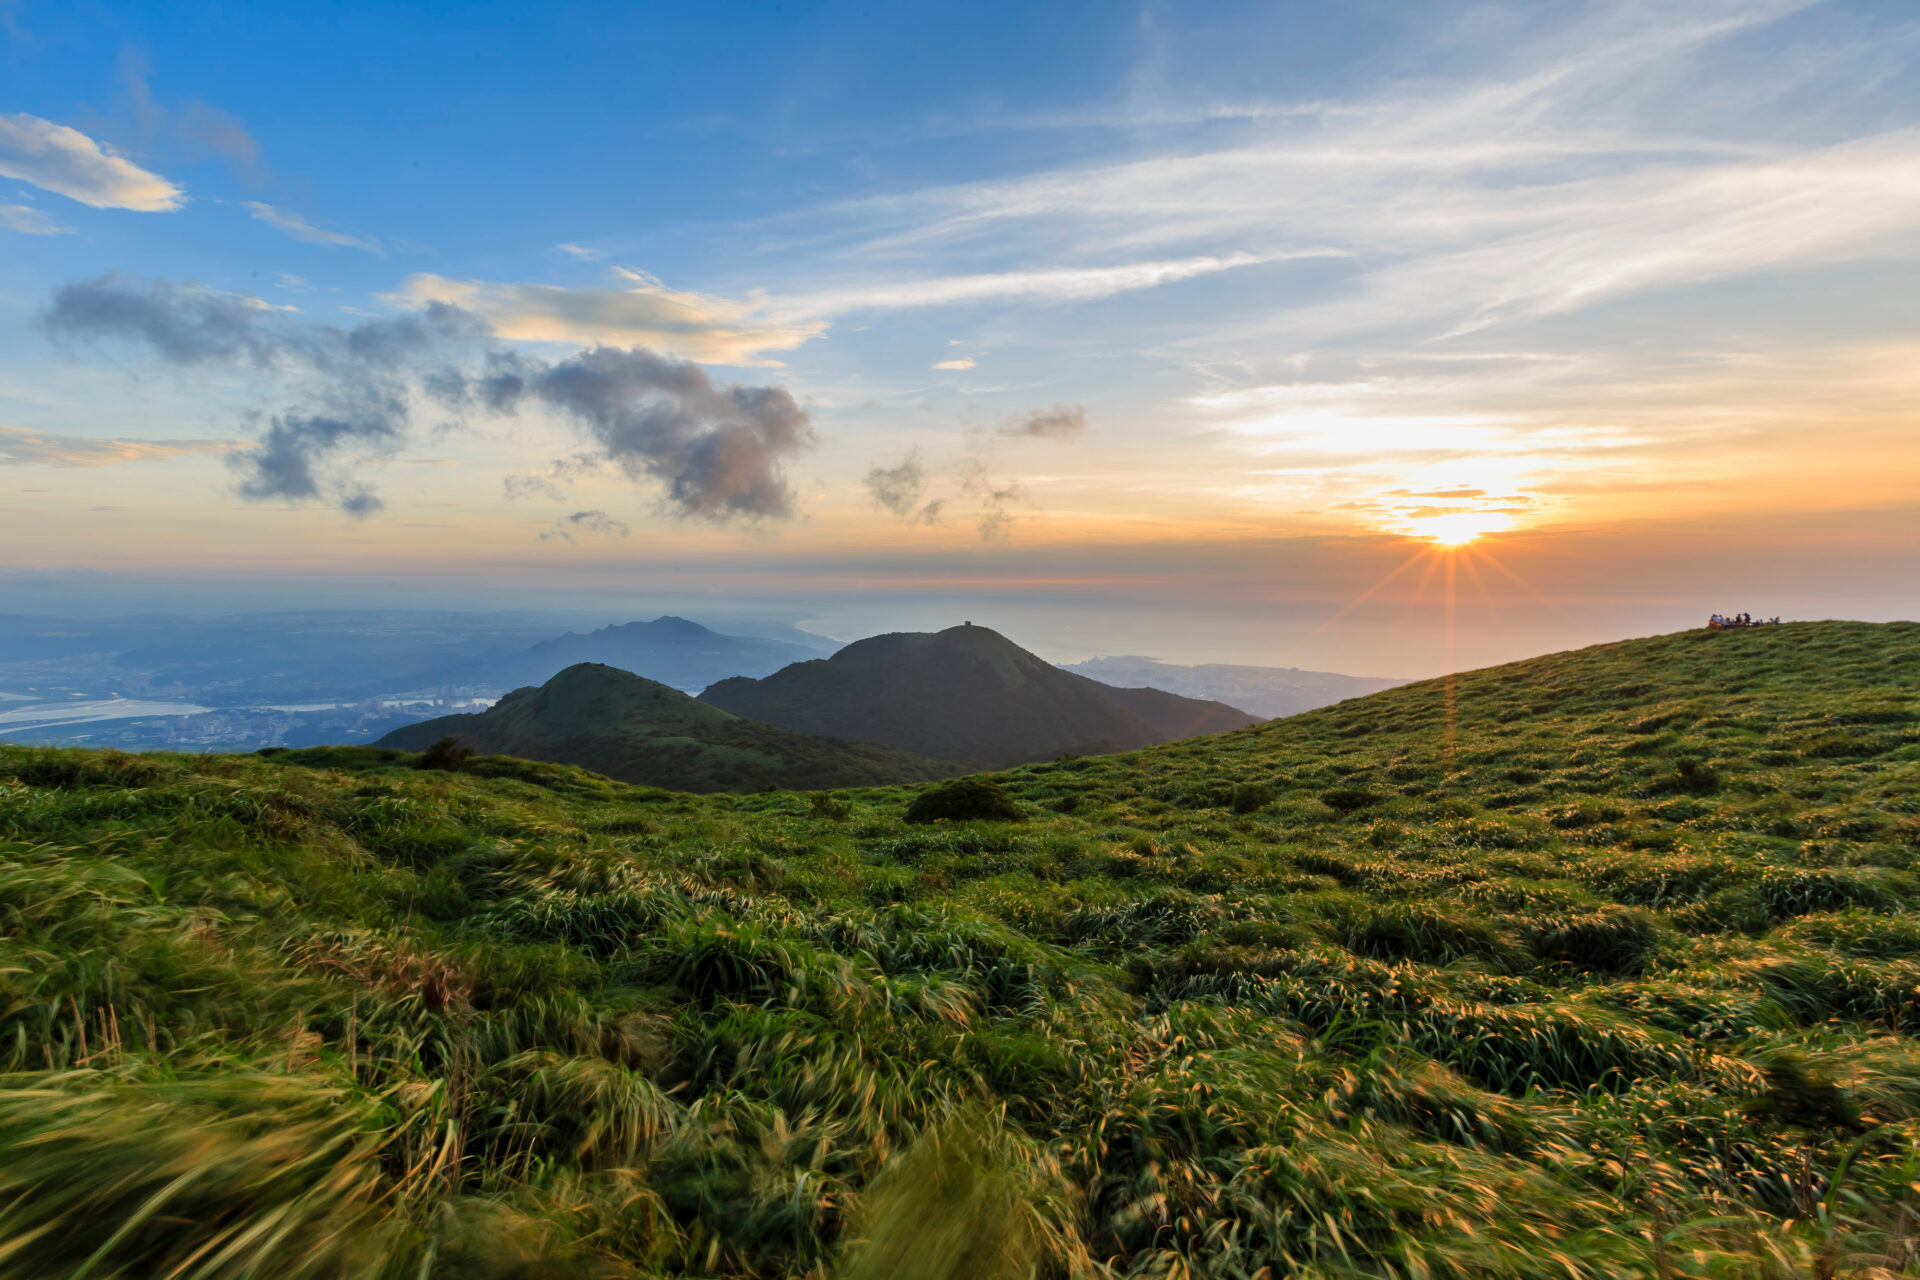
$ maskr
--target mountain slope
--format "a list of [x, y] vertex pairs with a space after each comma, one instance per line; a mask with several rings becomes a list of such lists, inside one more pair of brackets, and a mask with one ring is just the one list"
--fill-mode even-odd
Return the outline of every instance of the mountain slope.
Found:
[[1190, 733], [1244, 726], [1255, 719], [1216, 704], [1198, 704], [1154, 691], [1118, 691], [1054, 667], [987, 628], [967, 625], [933, 633], [893, 633], [852, 643], [825, 660], [795, 664], [761, 680], [736, 679], [718, 682], [701, 695], [703, 700], [740, 714], [798, 731], [877, 742], [982, 767], [994, 767], [1071, 753], [1098, 753], [1130, 749]]
[[0, 1225], [9, 1276], [169, 1275], [218, 1252], [262, 1275], [934, 1277], [960, 1274], [1502, 1277], [1508, 1280], [1912, 1275], [1920, 1109], [1920, 624], [1827, 624], [1651, 637], [1420, 683], [1222, 737], [1023, 767], [997, 776], [1029, 821], [907, 825], [914, 787], [829, 795], [668, 796], [553, 764], [444, 773], [362, 749], [213, 757], [0, 748]]
[[481, 753], [578, 765], [620, 780], [683, 791], [753, 791], [768, 787], [811, 789], [874, 785], [934, 778], [957, 772], [952, 766], [883, 746], [835, 740], [796, 733], [744, 719], [658, 683], [609, 666], [579, 663], [557, 674], [543, 686], [517, 689], [484, 713], [448, 716], [409, 725], [390, 734], [375, 745], [418, 751], [445, 736]]
[[579, 663], [597, 663], [619, 668], [683, 690], [698, 690], [724, 677], [765, 675], [789, 664], [818, 657], [819, 649], [779, 640], [721, 634], [687, 619], [671, 616], [605, 627], [587, 634], [567, 633], [499, 662], [491, 673], [495, 683], [510, 686], [541, 683], [564, 668]]
[[1405, 684], [1406, 680], [1354, 676], [1298, 669], [1224, 664], [1176, 665], [1142, 657], [1102, 657], [1065, 665], [1064, 669], [1113, 686], [1149, 686], [1191, 698], [1214, 699], [1268, 718], [1284, 717]]

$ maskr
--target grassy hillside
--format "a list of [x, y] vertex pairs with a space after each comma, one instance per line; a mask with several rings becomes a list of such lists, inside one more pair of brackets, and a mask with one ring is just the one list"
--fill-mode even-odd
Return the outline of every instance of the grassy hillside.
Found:
[[916, 789], [699, 797], [628, 787], [555, 765], [523, 765], [517, 777], [437, 773], [359, 753], [197, 758], [0, 749], [0, 1250], [9, 1276], [208, 1275], [448, 1276], [1090, 1276], [1882, 1276], [1920, 1271], [1920, 876], [1920, 625], [1819, 624], [1633, 641], [1405, 687], [1229, 736], [1000, 774], [1026, 822], [911, 827], [900, 818]]
[[582, 766], [621, 781], [692, 792], [755, 791], [770, 788], [818, 789], [915, 781], [951, 775], [958, 767], [882, 745], [817, 737], [743, 719], [662, 684], [610, 666], [583, 662], [560, 672], [541, 686], [517, 689], [484, 713], [447, 716], [406, 726], [382, 738], [377, 746], [417, 751], [448, 735], [473, 751]]
[[1118, 690], [1057, 668], [990, 629], [968, 624], [933, 633], [892, 633], [854, 642], [827, 659], [796, 663], [760, 680], [741, 678], [720, 681], [702, 692], [701, 699], [744, 716], [797, 731], [878, 743], [983, 768], [1054, 758], [1061, 754], [1109, 752], [1255, 724], [1260, 719], [1218, 703], [1197, 701], [1150, 689]]

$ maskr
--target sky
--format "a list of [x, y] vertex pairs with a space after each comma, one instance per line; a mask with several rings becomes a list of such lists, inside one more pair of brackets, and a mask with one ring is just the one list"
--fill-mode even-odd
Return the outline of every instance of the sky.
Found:
[[1061, 660], [1113, 652], [1412, 676], [1692, 625], [1714, 611], [1888, 619], [1920, 615], [1920, 205], [1920, 12], [1908, 0], [1274, 4], [150, 5], [0, 0], [0, 612], [339, 607], [766, 610], [841, 637], [976, 620]]

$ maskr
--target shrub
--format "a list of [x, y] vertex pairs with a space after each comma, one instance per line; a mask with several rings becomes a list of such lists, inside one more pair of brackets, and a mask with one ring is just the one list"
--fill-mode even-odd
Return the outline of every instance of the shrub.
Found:
[[416, 763], [418, 769], [460, 772], [474, 756], [474, 751], [461, 745], [451, 735], [440, 739], [427, 748]]
[[834, 821], [842, 821], [851, 815], [852, 807], [849, 802], [829, 792], [819, 791], [807, 794], [809, 811], [812, 816]]
[[958, 779], [923, 792], [910, 804], [904, 816], [907, 822], [921, 824], [944, 820], [953, 821], [977, 820], [1018, 822], [1024, 820], [1024, 815], [1017, 805], [997, 783], [987, 778], [971, 777]]
[[1255, 812], [1263, 808], [1273, 800], [1273, 791], [1268, 785], [1257, 783], [1242, 783], [1234, 786], [1231, 793], [1230, 806], [1234, 813], [1243, 815]]

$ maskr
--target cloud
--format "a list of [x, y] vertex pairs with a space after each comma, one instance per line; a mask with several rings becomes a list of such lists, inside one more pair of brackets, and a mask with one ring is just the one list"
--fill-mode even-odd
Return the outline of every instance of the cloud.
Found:
[[961, 358], [934, 363], [932, 367], [937, 370], [954, 371], [970, 370], [976, 367], [976, 361], [970, 358]]
[[70, 234], [73, 229], [59, 225], [50, 216], [30, 206], [6, 204], [0, 206], [0, 225], [19, 233], [33, 235], [47, 235]]
[[594, 249], [570, 242], [562, 242], [554, 246], [555, 250], [576, 259], [590, 261], [599, 259], [602, 255]]
[[504, 284], [420, 274], [407, 279], [395, 301], [413, 304], [434, 301], [455, 305], [484, 317], [500, 337], [512, 340], [561, 342], [583, 345], [639, 345], [707, 363], [743, 366], [777, 365], [766, 353], [793, 350], [825, 330], [823, 321], [786, 322], [765, 318], [755, 306], [694, 293], [673, 290], [630, 271], [623, 276], [636, 282], [632, 289], [574, 288], [534, 284]]
[[46, 465], [75, 468], [90, 468], [130, 462], [156, 461], [184, 455], [230, 452], [235, 446], [235, 442], [219, 440], [141, 440], [54, 435], [23, 428], [0, 426], [0, 465]]
[[891, 467], [873, 466], [862, 482], [877, 505], [913, 523], [933, 524], [938, 522], [945, 504], [943, 500], [921, 502], [929, 483], [929, 478], [918, 448], [908, 452], [901, 462]]
[[813, 441], [809, 416], [783, 387], [715, 385], [697, 365], [647, 350], [597, 347], [553, 364], [506, 351], [489, 354], [486, 371], [474, 384], [474, 393], [490, 410], [510, 412], [529, 400], [564, 415], [584, 430], [600, 458], [634, 475], [664, 481], [668, 502], [682, 514], [718, 519], [734, 516], [789, 516], [793, 495], [781, 469], [782, 459]]
[[960, 470], [960, 485], [962, 492], [977, 499], [980, 505], [980, 515], [977, 527], [981, 540], [989, 542], [1005, 540], [1015, 518], [1006, 508], [1025, 500], [1025, 493], [1017, 481], [996, 482], [991, 478], [986, 461], [978, 456], [963, 461]]
[[26, 114], [0, 115], [0, 175], [20, 180], [95, 208], [156, 212], [174, 211], [186, 202], [181, 187], [126, 160], [79, 131]]
[[783, 387], [716, 385], [699, 366], [648, 350], [598, 347], [552, 363], [498, 347], [483, 317], [438, 301], [398, 317], [369, 319], [347, 329], [296, 319], [253, 298], [109, 275], [58, 288], [40, 317], [41, 330], [56, 340], [123, 341], [147, 348], [171, 364], [246, 366], [292, 381], [302, 392], [302, 403], [272, 416], [255, 447], [233, 457], [244, 497], [301, 501], [328, 498], [356, 517], [380, 509], [379, 500], [357, 483], [342, 460], [350, 447], [390, 454], [406, 441], [414, 398], [426, 397], [453, 409], [508, 413], [534, 403], [580, 427], [591, 447], [584, 459], [556, 465], [556, 476], [572, 466], [606, 463], [663, 483], [668, 503], [681, 514], [714, 518], [790, 515], [793, 497], [781, 469], [783, 458], [812, 442], [809, 416]]
[[780, 299], [773, 305], [796, 316], [830, 316], [863, 309], [916, 308], [1015, 298], [1062, 302], [1091, 300], [1285, 258], [1343, 256], [1343, 250], [1314, 248], [1262, 255], [1241, 252], [1167, 260], [1098, 266], [1043, 268], [1024, 271], [951, 276], [851, 286]]
[[996, 431], [1001, 436], [1052, 439], [1063, 439], [1079, 434], [1086, 427], [1086, 412], [1084, 407], [1056, 404], [1049, 409], [1032, 411], [1025, 415], [1002, 424]]
[[110, 274], [57, 289], [39, 318], [42, 331], [55, 340], [133, 342], [177, 366], [244, 366], [302, 381], [306, 403], [273, 416], [255, 446], [230, 456], [244, 498], [305, 501], [328, 497], [349, 515], [364, 516], [380, 509], [380, 500], [335, 464], [349, 446], [389, 453], [405, 441], [411, 389], [437, 364], [463, 355], [488, 337], [483, 322], [456, 309], [436, 306], [404, 317], [367, 320], [349, 330], [299, 321], [257, 299], [160, 281], [138, 282]]
[[260, 146], [236, 116], [196, 98], [188, 101], [174, 113], [158, 103], [149, 85], [151, 67], [145, 56], [132, 46], [124, 47], [118, 59], [118, 78], [145, 147], [151, 148], [163, 135], [169, 136], [192, 159], [213, 155], [224, 160], [246, 184], [258, 185], [269, 178], [260, 165]]
[[190, 152], [215, 155], [227, 161], [242, 178], [252, 182], [264, 181], [267, 177], [260, 165], [260, 147], [238, 118], [223, 110], [196, 99], [190, 101], [180, 109], [174, 122], [174, 133]]
[[384, 250], [372, 239], [314, 227], [296, 214], [256, 201], [248, 201], [243, 204], [254, 219], [267, 223], [296, 240], [319, 245], [355, 248], [385, 257]]
[[628, 537], [631, 529], [626, 523], [611, 517], [603, 511], [595, 509], [577, 511], [555, 522], [555, 527], [538, 535], [541, 542], [557, 539], [572, 542], [575, 534]]

